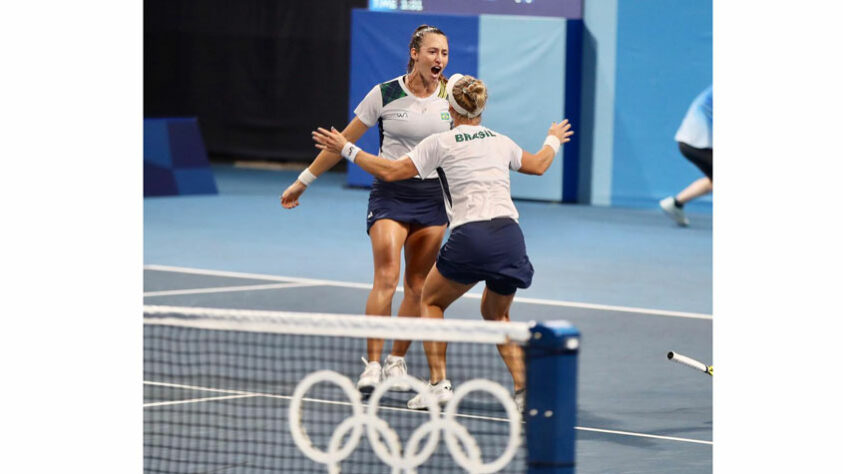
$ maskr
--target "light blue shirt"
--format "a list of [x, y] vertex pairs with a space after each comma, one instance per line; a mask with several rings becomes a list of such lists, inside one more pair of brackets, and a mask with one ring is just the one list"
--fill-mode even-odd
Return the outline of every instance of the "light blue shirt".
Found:
[[713, 125], [713, 110], [712, 87], [711, 85], [695, 98], [688, 110], [675, 136], [675, 140], [699, 149], [713, 148], [713, 139], [712, 135]]

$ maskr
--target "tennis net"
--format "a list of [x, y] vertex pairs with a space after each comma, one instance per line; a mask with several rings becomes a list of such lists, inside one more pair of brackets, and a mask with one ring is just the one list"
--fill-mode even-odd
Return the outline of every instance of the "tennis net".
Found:
[[[520, 472], [553, 466], [573, 472], [573, 455], [577, 357], [580, 334], [567, 323], [539, 324], [409, 318], [384, 318], [344, 315], [154, 306], [144, 306], [144, 472], [151, 473], [388, 472]], [[388, 353], [391, 340], [413, 341], [406, 357], [411, 388], [407, 393], [390, 390], [389, 383], [380, 384], [370, 395], [361, 394], [356, 388], [368, 337], [385, 339], [384, 354]], [[425, 388], [429, 371], [422, 341], [447, 342], [447, 375], [454, 388], [454, 399], [441, 408], [432, 403], [429, 410], [408, 410], [407, 401]], [[518, 344], [527, 376], [527, 406], [522, 415], [513, 400], [513, 379], [497, 350], [500, 344]]]

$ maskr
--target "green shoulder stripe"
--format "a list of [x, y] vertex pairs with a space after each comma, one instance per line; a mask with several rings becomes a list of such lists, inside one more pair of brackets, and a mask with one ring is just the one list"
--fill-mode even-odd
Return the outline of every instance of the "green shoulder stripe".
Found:
[[440, 82], [440, 86], [438, 94], [439, 99], [440, 98], [447, 98], [447, 94], [446, 83], [441, 81]]
[[407, 95], [401, 87], [397, 79], [392, 81], [380, 84], [381, 93], [382, 97], [382, 106], [384, 107], [391, 102], [406, 96]]

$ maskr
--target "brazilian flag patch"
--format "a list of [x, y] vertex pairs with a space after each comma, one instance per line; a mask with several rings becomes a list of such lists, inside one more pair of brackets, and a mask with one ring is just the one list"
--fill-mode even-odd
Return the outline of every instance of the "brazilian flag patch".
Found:
[[446, 121], [450, 121], [451, 119], [449, 112], [442, 112], [440, 116], [441, 116], [441, 119]]

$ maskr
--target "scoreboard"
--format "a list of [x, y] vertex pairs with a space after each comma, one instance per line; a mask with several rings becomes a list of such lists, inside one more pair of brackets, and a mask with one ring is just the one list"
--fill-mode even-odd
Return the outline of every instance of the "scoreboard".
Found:
[[378, 11], [394, 11], [467, 14], [494, 14], [582, 18], [582, 0], [369, 0], [369, 10]]

